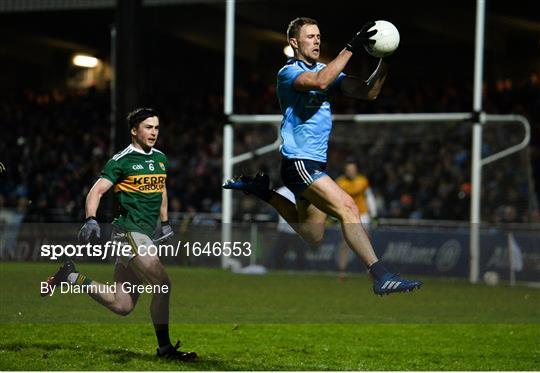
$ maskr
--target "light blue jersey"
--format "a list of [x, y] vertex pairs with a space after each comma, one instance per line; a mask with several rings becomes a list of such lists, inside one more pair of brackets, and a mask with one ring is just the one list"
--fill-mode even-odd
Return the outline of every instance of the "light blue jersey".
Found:
[[326, 65], [319, 63], [311, 66], [302, 61], [291, 58], [283, 68], [278, 72], [277, 83], [277, 94], [283, 116], [281, 127], [281, 135], [283, 142], [280, 151], [285, 158], [307, 159], [326, 163], [329, 136], [332, 128], [331, 109], [331, 103], [332, 97], [340, 87], [341, 82], [346, 75], [341, 73], [328, 89], [321, 91], [315, 90], [302, 92], [294, 89], [294, 82], [298, 76], [307, 71], [317, 72], [323, 69]]

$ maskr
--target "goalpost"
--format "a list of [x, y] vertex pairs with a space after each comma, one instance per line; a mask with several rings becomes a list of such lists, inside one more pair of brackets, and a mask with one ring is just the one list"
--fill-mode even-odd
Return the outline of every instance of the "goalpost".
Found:
[[[479, 232], [480, 212], [481, 175], [483, 166], [521, 150], [529, 144], [530, 136], [530, 125], [526, 118], [520, 115], [495, 115], [487, 114], [482, 111], [482, 94], [485, 0], [477, 0], [475, 42], [474, 80], [473, 99], [473, 111], [469, 113], [432, 113], [333, 115], [334, 124], [342, 122], [367, 123], [382, 122], [390, 123], [423, 122], [439, 123], [451, 121], [473, 121], [473, 129], [471, 176], [470, 235], [469, 249], [470, 253], [470, 262], [469, 279], [471, 283], [477, 283], [479, 279], [480, 255], [480, 237]], [[223, 139], [223, 180], [231, 179], [234, 165], [257, 156], [276, 150], [280, 144], [280, 138], [278, 133], [274, 142], [254, 151], [234, 156], [233, 152], [234, 134], [233, 125], [238, 124], [272, 123], [280, 124], [282, 115], [233, 115], [234, 46], [235, 12], [235, 0], [227, 0], [226, 15], [225, 73], [224, 86], [224, 113], [228, 120], [224, 126]], [[524, 127], [524, 136], [521, 142], [483, 159], [481, 157], [482, 133], [483, 125], [487, 123], [498, 123], [517, 122]], [[222, 242], [231, 241], [232, 205], [232, 190], [222, 189]], [[234, 268], [240, 266], [238, 261], [226, 256], [222, 256], [222, 268]]]

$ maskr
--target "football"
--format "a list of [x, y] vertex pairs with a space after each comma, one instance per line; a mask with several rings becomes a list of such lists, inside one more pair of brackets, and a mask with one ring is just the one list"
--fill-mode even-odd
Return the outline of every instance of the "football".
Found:
[[483, 278], [485, 283], [490, 286], [494, 286], [498, 285], [499, 281], [499, 276], [497, 272], [492, 271], [488, 271], [484, 273]]
[[377, 33], [369, 39], [375, 40], [375, 44], [366, 44], [365, 47], [366, 51], [371, 55], [378, 58], [386, 57], [392, 54], [398, 47], [400, 40], [399, 32], [393, 24], [387, 21], [382, 20], [378, 20], [370, 30], [376, 29]]

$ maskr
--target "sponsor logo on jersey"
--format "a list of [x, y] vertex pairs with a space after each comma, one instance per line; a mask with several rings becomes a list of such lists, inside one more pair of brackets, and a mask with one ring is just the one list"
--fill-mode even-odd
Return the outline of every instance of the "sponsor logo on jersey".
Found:
[[165, 171], [165, 166], [163, 162], [159, 162], [159, 164], [162, 170]]
[[154, 175], [136, 175], [128, 176], [120, 182], [115, 186], [115, 192], [123, 191], [129, 193], [133, 192], [152, 193], [162, 193], [165, 187], [166, 174], [156, 174]]

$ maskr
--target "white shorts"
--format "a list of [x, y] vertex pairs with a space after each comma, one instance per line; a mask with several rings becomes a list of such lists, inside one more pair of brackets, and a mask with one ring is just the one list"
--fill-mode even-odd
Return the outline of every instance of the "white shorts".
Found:
[[360, 215], [360, 219], [362, 224], [370, 224], [371, 220], [370, 215], [367, 213], [365, 213]]
[[116, 264], [120, 263], [127, 267], [131, 259], [140, 254], [142, 255], [146, 255], [148, 247], [154, 244], [148, 235], [142, 233], [136, 232], [123, 232], [119, 230], [114, 229], [111, 237], [111, 241], [118, 242], [122, 245], [130, 245], [131, 249], [130, 253], [126, 255], [121, 255], [116, 257]]

